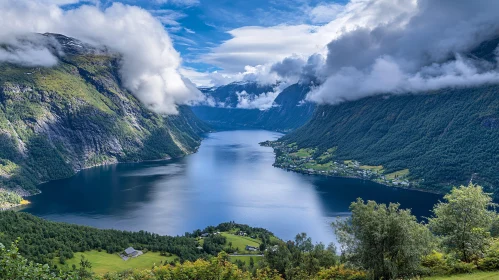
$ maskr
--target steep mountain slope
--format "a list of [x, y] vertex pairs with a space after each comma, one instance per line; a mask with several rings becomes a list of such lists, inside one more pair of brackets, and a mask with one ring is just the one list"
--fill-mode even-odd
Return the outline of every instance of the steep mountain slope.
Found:
[[204, 106], [198, 106], [192, 107], [194, 113], [200, 118], [216, 128], [222, 129], [258, 128], [288, 132], [299, 127], [308, 121], [314, 111], [315, 105], [311, 103], [302, 103], [309, 90], [309, 84], [295, 84], [288, 87], [281, 92], [274, 101], [273, 106], [267, 110], [237, 108], [238, 102], [238, 97], [237, 93], [244, 91], [254, 96], [274, 90], [270, 87], [263, 87], [259, 86], [255, 83], [247, 84], [231, 84], [217, 88], [203, 90], [205, 94], [212, 97], [218, 105], [218, 107]]
[[118, 72], [120, 56], [105, 49], [95, 48], [68, 37], [54, 34], [43, 35], [55, 39], [60, 45], [63, 54], [54, 49], [59, 58], [59, 63], [52, 68], [34, 67], [22, 67], [10, 64], [0, 64], [0, 187], [36, 192], [36, 184], [46, 181], [67, 177], [84, 168], [109, 163], [128, 161], [150, 160], [181, 156], [195, 151], [200, 143], [200, 133], [207, 131], [208, 127], [194, 116], [188, 107], [180, 107], [178, 116], [161, 116], [149, 110], [122, 86]]
[[370, 97], [355, 101], [343, 103], [335, 106], [327, 105], [318, 107], [309, 123], [280, 139], [288, 143], [296, 143], [300, 147], [317, 148], [316, 157], [331, 148], [337, 147], [333, 160], [358, 160], [363, 164], [375, 166], [382, 165], [388, 173], [408, 168], [413, 179], [425, 179], [421, 183], [421, 187], [437, 190], [448, 190], [450, 185], [466, 183], [473, 177], [474, 182], [478, 182], [496, 190], [499, 186], [499, 119], [499, 86], [485, 86], [477, 88], [457, 89], [447, 89], [420, 95], [382, 96]]

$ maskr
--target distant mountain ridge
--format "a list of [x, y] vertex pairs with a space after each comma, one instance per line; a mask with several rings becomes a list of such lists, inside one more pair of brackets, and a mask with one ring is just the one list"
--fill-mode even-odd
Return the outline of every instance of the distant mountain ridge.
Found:
[[192, 107], [193, 112], [201, 119], [217, 129], [239, 129], [243, 128], [252, 129], [266, 129], [287, 132], [297, 128], [306, 123], [312, 115], [316, 105], [303, 101], [310, 88], [310, 84], [294, 84], [284, 89], [275, 99], [271, 107], [265, 110], [255, 109], [248, 109], [238, 108], [238, 97], [237, 93], [244, 91], [253, 97], [273, 90], [272, 86], [261, 86], [256, 83], [234, 83], [220, 87], [207, 89], [202, 90], [208, 97], [213, 99], [214, 103], [210, 106], [205, 105]]
[[[470, 181], [484, 185], [499, 200], [499, 131], [499, 85], [490, 84], [481, 86], [450, 88], [415, 94], [373, 96], [336, 105], [319, 105], [308, 123], [278, 140], [288, 144], [296, 143], [299, 148], [315, 148], [315, 158], [319, 158], [321, 154], [331, 148], [335, 151], [332, 160], [358, 160], [362, 165], [377, 166], [382, 165], [387, 173], [409, 169], [409, 178], [421, 181], [419, 188], [446, 193], [453, 185], [466, 184]], [[490, 62], [495, 60], [499, 38], [484, 42], [468, 54], [468, 56]]]
[[209, 130], [208, 126], [193, 115], [189, 107], [183, 106], [179, 107], [180, 114], [173, 116], [162, 116], [151, 111], [142, 104], [127, 90], [122, 86], [119, 73], [120, 56], [103, 48], [96, 48], [72, 38], [56, 34], [43, 34], [45, 38], [55, 41], [53, 53], [59, 60], [57, 65], [49, 68], [39, 67], [26, 67], [5, 63], [0, 64], [0, 188], [15, 189], [19, 192], [36, 192], [36, 185], [42, 182], [67, 177], [84, 168], [109, 163], [161, 159], [181, 156], [195, 151], [201, 142], [200, 134]]

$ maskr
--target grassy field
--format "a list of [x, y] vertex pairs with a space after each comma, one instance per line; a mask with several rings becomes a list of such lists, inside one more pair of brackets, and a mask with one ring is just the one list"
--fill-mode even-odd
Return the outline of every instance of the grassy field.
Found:
[[301, 149], [294, 153], [289, 154], [293, 157], [304, 158], [312, 157], [311, 156], [314, 152], [314, 150], [309, 148], [307, 149]]
[[227, 238], [227, 245], [229, 243], [228, 242], [232, 242], [232, 247], [235, 248], [239, 248], [238, 252], [241, 253], [250, 253], [245, 250], [246, 245], [254, 246], [255, 247], [259, 247], [261, 243], [261, 241], [245, 236], [234, 235], [234, 234], [223, 232], [224, 233], [220, 233]]
[[307, 163], [303, 166], [307, 169], [311, 169], [319, 171], [327, 171], [331, 169], [332, 164], [333, 163], [329, 162], [325, 164], [309, 163]]
[[359, 167], [359, 168], [364, 170], [368, 170], [378, 173], [382, 173], [383, 171], [383, 166], [379, 165], [381, 166], [372, 166], [366, 165], [362, 165], [360, 166]]
[[477, 272], [479, 273], [468, 274], [464, 274], [449, 276], [444, 276], [434, 277], [424, 278], [424, 280], [495, 280], [499, 280], [499, 272]]
[[396, 178], [403, 178], [409, 175], [409, 169], [404, 169], [402, 170], [387, 174], [385, 176], [386, 179], [392, 180]]
[[[165, 262], [165, 261], [169, 262], [175, 259], [177, 256], [168, 257], [160, 256], [160, 252], [148, 252], [138, 257], [124, 261], [116, 254], [109, 254], [103, 251], [102, 252], [94, 251], [91, 251], [82, 253], [81, 252], [75, 253], [73, 258], [66, 261], [66, 264], [71, 268], [74, 263], [78, 267], [82, 255], [92, 263], [92, 271], [98, 274], [104, 274], [108, 272], [112, 272], [121, 271], [129, 269], [146, 269], [151, 268], [154, 264], [159, 265], [161, 261]], [[56, 263], [59, 263], [58, 259], [56, 257]]]
[[261, 256], [230, 256], [230, 260], [231, 262], [235, 262], [237, 260], [241, 260], [247, 264], [248, 266], [250, 263], [250, 258], [253, 258], [255, 264], [262, 260], [263, 257]]

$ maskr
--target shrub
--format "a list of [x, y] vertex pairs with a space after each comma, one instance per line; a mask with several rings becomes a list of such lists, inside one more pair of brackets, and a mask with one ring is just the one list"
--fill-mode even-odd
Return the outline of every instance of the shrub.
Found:
[[346, 269], [344, 265], [338, 265], [340, 266], [336, 266], [325, 269], [320, 270], [317, 276], [317, 279], [325, 279], [346, 280], [363, 280], [367, 279], [367, 276], [365, 272], [357, 270], [347, 268]]
[[498, 270], [499, 268], [499, 243], [496, 241], [493, 245], [486, 253], [484, 257], [478, 261], [478, 268], [482, 270]]
[[476, 270], [477, 268], [476, 264], [471, 263], [467, 263], [460, 260], [458, 260], [454, 258], [449, 258], [448, 264], [450, 265], [451, 269], [450, 274], [457, 274], [470, 273]]
[[434, 251], [429, 255], [425, 256], [422, 259], [421, 264], [425, 270], [425, 274], [430, 275], [445, 275], [449, 274], [452, 269], [449, 265], [444, 254], [440, 252]]

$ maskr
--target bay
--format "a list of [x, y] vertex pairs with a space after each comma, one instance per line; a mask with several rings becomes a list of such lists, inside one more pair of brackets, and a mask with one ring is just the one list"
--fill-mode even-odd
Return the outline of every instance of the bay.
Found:
[[334, 242], [334, 232], [330, 225], [337, 217], [349, 216], [348, 207], [357, 197], [384, 203], [397, 202], [404, 208], [409, 208], [420, 218], [429, 216], [431, 208], [442, 197], [434, 194], [388, 187], [373, 182], [357, 179], [304, 175], [272, 167], [274, 156], [272, 148], [259, 146], [259, 142], [278, 139], [283, 134], [261, 130], [240, 130], [211, 133], [207, 135], [197, 153], [179, 159], [137, 163], [125, 163], [99, 167], [83, 170], [71, 178], [49, 182], [40, 186], [42, 194], [30, 198], [32, 203], [23, 211], [51, 220], [107, 228], [135, 231], [143, 230], [166, 235], [179, 235], [208, 226], [230, 221], [266, 228], [284, 240], [293, 239], [297, 233], [306, 232], [316, 242]]

